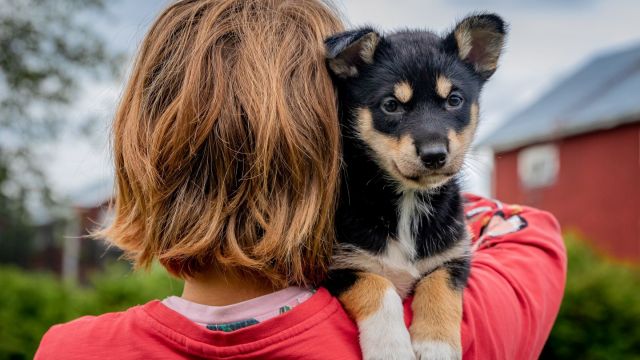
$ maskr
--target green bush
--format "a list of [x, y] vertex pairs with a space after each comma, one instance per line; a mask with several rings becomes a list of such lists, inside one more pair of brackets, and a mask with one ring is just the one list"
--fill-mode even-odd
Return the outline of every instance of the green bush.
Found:
[[569, 234], [565, 237], [568, 253], [568, 270], [566, 290], [558, 318], [543, 352], [541, 358], [546, 359], [640, 359], [640, 269], [619, 264], [605, 259], [598, 255], [582, 241], [578, 240], [577, 236]]
[[147, 273], [143, 272], [132, 273], [126, 266], [113, 264], [105, 272], [93, 277], [89, 287], [83, 288], [60, 282], [57, 277], [50, 274], [24, 272], [16, 268], [0, 267], [0, 359], [23, 359], [32, 358], [42, 336], [50, 326], [68, 321], [84, 315], [95, 315], [112, 311], [120, 311], [132, 306], [145, 303], [152, 299], [161, 299], [167, 296], [180, 293], [182, 286], [180, 281], [170, 278], [161, 267], [157, 266]]

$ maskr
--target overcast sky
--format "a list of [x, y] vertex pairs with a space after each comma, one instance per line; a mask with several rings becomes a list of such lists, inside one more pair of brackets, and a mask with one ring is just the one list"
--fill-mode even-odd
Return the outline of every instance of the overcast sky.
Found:
[[[385, 32], [400, 28], [426, 28], [442, 33], [451, 28], [455, 22], [471, 12], [484, 11], [497, 12], [511, 25], [506, 50], [496, 73], [485, 88], [481, 102], [481, 134], [486, 133], [497, 126], [511, 114], [534, 100], [555, 83], [567, 76], [595, 55], [619, 49], [640, 42], [639, 20], [640, 16], [640, 0], [603, 1], [589, 0], [538, 0], [534, 1], [478, 0], [335, 0], [351, 26], [370, 24]], [[43, 147], [42, 151], [54, 188], [61, 193], [73, 195], [87, 186], [112, 176], [108, 146], [108, 126], [125, 79], [112, 83], [96, 83], [88, 80], [70, 115], [71, 120], [82, 118], [87, 113], [93, 114], [99, 121], [97, 134], [90, 139], [71, 132], [56, 143]], [[150, 23], [168, 1], [148, 0], [121, 0], [111, 7], [111, 16], [98, 18], [92, 22], [113, 48], [132, 55]]]

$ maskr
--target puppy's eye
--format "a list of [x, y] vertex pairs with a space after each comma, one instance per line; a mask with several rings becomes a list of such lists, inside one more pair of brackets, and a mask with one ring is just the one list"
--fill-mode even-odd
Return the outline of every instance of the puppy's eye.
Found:
[[461, 106], [463, 102], [463, 98], [462, 97], [459, 93], [453, 92], [448, 96], [446, 101], [449, 108], [457, 108]]
[[400, 103], [395, 98], [391, 97], [384, 98], [381, 104], [381, 108], [383, 112], [389, 115], [395, 115], [403, 112], [403, 109]]

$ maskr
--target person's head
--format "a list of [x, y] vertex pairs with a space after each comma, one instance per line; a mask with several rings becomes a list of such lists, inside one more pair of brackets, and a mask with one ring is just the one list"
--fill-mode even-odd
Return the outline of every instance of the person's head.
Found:
[[113, 140], [117, 185], [114, 222], [100, 233], [123, 250], [140, 267], [147, 267], [155, 258], [175, 275], [187, 278], [212, 270], [262, 276], [277, 287], [293, 284], [315, 284], [322, 278], [331, 253], [333, 224], [340, 158], [340, 139], [334, 90], [325, 65], [323, 40], [328, 36], [343, 29], [335, 10], [319, 0], [182, 0], [169, 6], [152, 26], [143, 42], [114, 121]]

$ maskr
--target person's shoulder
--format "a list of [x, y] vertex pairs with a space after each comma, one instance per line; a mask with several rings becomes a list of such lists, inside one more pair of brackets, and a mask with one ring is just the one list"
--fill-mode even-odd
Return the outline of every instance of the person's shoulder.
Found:
[[470, 193], [463, 193], [464, 205], [465, 213], [468, 218], [472, 218], [479, 214], [490, 212], [495, 212], [503, 214], [522, 213], [522, 212], [539, 214], [546, 217], [555, 218], [552, 214], [545, 210], [529, 206], [511, 203], [507, 203], [497, 199], [485, 197]]
[[54, 325], [45, 333], [45, 337], [56, 337], [65, 338], [65, 335], [70, 334], [74, 334], [74, 336], [85, 336], [87, 335], [96, 329], [102, 329], [113, 326], [114, 322], [121, 322], [131, 316], [136, 306], [127, 310], [119, 312], [113, 312], [95, 316], [91, 315], [83, 316], [65, 323]]
[[135, 332], [133, 328], [138, 327], [136, 318], [140, 316], [141, 306], [134, 306], [124, 311], [107, 313], [96, 316], [84, 316], [66, 323], [54, 325], [43, 335], [35, 359], [48, 359], [59, 358], [63, 355], [67, 358], [82, 358], [83, 353], [95, 355], [108, 352], [108, 349], [135, 341], [132, 337]]
[[475, 249], [482, 247], [493, 246], [499, 243], [507, 243], [513, 241], [520, 243], [528, 243], [536, 245], [554, 245], [560, 254], [564, 252], [564, 245], [562, 239], [560, 226], [554, 215], [547, 211], [524, 205], [506, 203], [496, 199], [492, 199], [470, 194], [464, 194], [465, 206], [465, 217]]
[[510, 219], [510, 223], [514, 224], [514, 231], [526, 227], [527, 221], [524, 217], [534, 220], [538, 225], [542, 225], [554, 230], [559, 231], [559, 227], [558, 222], [554, 215], [547, 211], [533, 207], [517, 204], [506, 203], [496, 199], [488, 198], [468, 193], [464, 193], [464, 211], [467, 222], [471, 225], [478, 225], [479, 230], [485, 230], [492, 220], [497, 218]]

